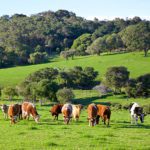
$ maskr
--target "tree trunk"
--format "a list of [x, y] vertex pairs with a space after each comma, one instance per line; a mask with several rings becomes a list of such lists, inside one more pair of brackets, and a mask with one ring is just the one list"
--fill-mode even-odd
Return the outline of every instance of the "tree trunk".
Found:
[[144, 49], [144, 57], [147, 57], [148, 51], [147, 49]]
[[39, 102], [40, 102], [40, 106], [42, 106], [42, 99], [40, 99]]

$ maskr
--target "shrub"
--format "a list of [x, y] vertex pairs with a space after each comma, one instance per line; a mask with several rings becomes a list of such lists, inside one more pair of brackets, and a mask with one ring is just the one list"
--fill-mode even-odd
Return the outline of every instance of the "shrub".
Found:
[[72, 102], [70, 101], [74, 98], [74, 94], [71, 89], [65, 88], [58, 90], [58, 92], [56, 94], [58, 101], [61, 103]]

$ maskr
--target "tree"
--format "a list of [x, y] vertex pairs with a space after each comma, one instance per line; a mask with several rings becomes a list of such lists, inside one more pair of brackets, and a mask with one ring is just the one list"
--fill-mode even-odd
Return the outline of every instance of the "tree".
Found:
[[83, 68], [79, 66], [75, 66], [75, 67], [70, 69], [66, 71], [61, 71], [60, 74], [60, 78], [61, 78], [64, 85], [68, 87], [76, 88], [87, 89], [91, 88], [95, 83], [95, 80], [98, 75], [98, 72], [93, 69], [95, 68], [91, 67], [87, 67], [83, 69]]
[[126, 86], [125, 87], [126, 94], [130, 97], [135, 97], [133, 98], [140, 97], [149, 97], [150, 95], [150, 74], [146, 74], [141, 76], [140, 76], [135, 79], [131, 79], [128, 81]]
[[132, 25], [128, 27], [119, 33], [124, 43], [128, 49], [129, 50], [131, 51], [144, 50], [144, 56], [147, 56], [148, 52], [148, 51], [150, 48], [150, 24], [147, 22], [141, 22], [141, 23], [134, 25]]
[[30, 54], [30, 57], [28, 61], [30, 62], [28, 63], [35, 64], [36, 64], [48, 62], [48, 58], [49, 58], [46, 52], [42, 53], [40, 52], [37, 52]]
[[69, 49], [71, 50], [63, 51], [61, 52], [60, 55], [61, 56], [67, 60], [68, 60], [69, 56], [70, 57], [73, 59], [75, 54], [75, 50], [73, 49]]
[[149, 97], [150, 95], [150, 73], [144, 75], [142, 75], [137, 78], [137, 94], [138, 96]]
[[6, 87], [2, 90], [3, 94], [9, 97], [9, 100], [12, 100], [13, 97], [18, 95], [16, 90], [17, 89], [9, 86], [7, 87]]
[[84, 55], [87, 53], [85, 52], [88, 46], [90, 46], [90, 45], [92, 42], [91, 38], [91, 34], [85, 33], [87, 34], [83, 34], [73, 41], [73, 44], [71, 48], [74, 49], [75, 49], [77, 55]]
[[97, 39], [89, 46], [88, 45], [86, 52], [93, 55], [94, 54], [100, 55], [100, 53], [104, 52], [106, 50], [106, 46], [105, 37], [101, 38], [103, 37], [101, 37]]
[[19, 94], [23, 96], [28, 99], [31, 99], [35, 101], [37, 98], [38, 97], [42, 99], [43, 98], [51, 98], [52, 101], [56, 100], [56, 93], [58, 88], [58, 84], [55, 82], [55, 78], [56, 80], [58, 74], [58, 70], [57, 69], [49, 68], [43, 68], [45, 69], [41, 69], [31, 74], [25, 78], [25, 79], [18, 87]]
[[105, 75], [106, 80], [106, 84], [110, 87], [114, 88], [115, 92], [119, 92], [117, 91], [121, 92], [121, 88], [124, 87], [127, 82], [129, 78], [129, 72], [126, 67], [125, 67], [119, 66], [121, 67], [112, 67], [107, 69], [107, 71]]
[[74, 94], [71, 89], [65, 88], [58, 90], [57, 95], [56, 93], [58, 101], [61, 103], [72, 102], [70, 101], [74, 98]]
[[123, 42], [121, 38], [118, 34], [112, 33], [114, 34], [109, 35], [106, 39], [106, 46], [107, 48], [110, 52], [113, 51], [121, 49], [124, 47]]
[[34, 82], [38, 82], [42, 80], [42, 79], [46, 79], [51, 80], [51, 81], [56, 79], [58, 74], [58, 69], [52, 68], [42, 68], [44, 69], [39, 69], [39, 70], [31, 74], [25, 78], [25, 81], [29, 83]]
[[126, 94], [128, 97], [132, 97], [136, 98], [137, 94], [137, 83], [136, 79], [129, 79], [126, 85], [125, 86], [125, 90]]

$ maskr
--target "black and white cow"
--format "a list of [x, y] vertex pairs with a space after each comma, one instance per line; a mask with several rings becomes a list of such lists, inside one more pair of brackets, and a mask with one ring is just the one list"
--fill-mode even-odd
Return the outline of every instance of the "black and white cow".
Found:
[[144, 118], [145, 114], [143, 113], [143, 109], [138, 103], [134, 102], [135, 103], [130, 104], [130, 108], [131, 120], [131, 124], [134, 124], [132, 123], [137, 124], [138, 120], [138, 116], [139, 117], [142, 124], [144, 122]]
[[1, 105], [0, 106], [0, 107], [3, 113], [5, 119], [9, 118], [8, 117], [8, 110], [9, 106], [5, 104]]

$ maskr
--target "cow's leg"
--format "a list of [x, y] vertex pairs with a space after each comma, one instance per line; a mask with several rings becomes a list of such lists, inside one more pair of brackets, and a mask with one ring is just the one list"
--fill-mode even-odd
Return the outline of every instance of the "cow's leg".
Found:
[[108, 119], [108, 121], [107, 125], [109, 126], [110, 119]]
[[58, 113], [56, 116], [56, 120], [58, 120]]
[[56, 119], [56, 115], [54, 115], [54, 121]]
[[136, 114], [135, 119], [135, 124], [137, 125], [138, 120], [138, 116]]
[[100, 117], [101, 116], [97, 115], [96, 120], [96, 124], [99, 124], [99, 121]]
[[91, 126], [91, 121], [89, 119], [89, 126]]
[[134, 117], [135, 116], [131, 115], [131, 124], [133, 124]]
[[106, 116], [104, 116], [104, 123], [106, 126]]

